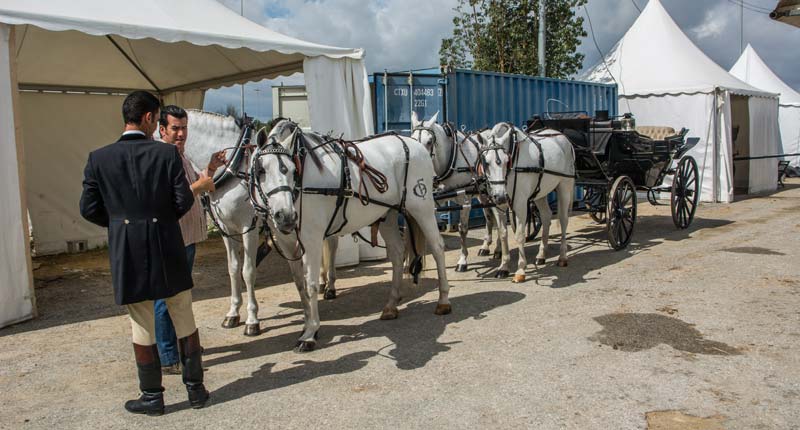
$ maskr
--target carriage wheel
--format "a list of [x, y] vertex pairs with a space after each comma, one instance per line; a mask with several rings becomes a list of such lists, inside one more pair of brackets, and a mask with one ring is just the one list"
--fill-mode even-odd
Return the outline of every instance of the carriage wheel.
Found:
[[[591, 218], [598, 224], [606, 224], [606, 209], [605, 194], [600, 192], [595, 187], [586, 188], [586, 194], [584, 198], [584, 204], [589, 213]], [[601, 210], [597, 209], [601, 208]]]
[[690, 156], [685, 156], [679, 163], [672, 184], [670, 203], [673, 222], [678, 229], [687, 229], [693, 220], [700, 192], [699, 192], [698, 169], [695, 160]]
[[593, 211], [595, 212], [590, 212], [590, 216], [596, 223], [601, 224], [605, 224], [606, 222], [606, 212], [604, 211]]
[[609, 242], [613, 249], [618, 250], [624, 249], [630, 243], [633, 233], [636, 216], [636, 206], [637, 202], [636, 189], [631, 179], [626, 176], [620, 176], [614, 182], [609, 193], [606, 217], [607, 221], [607, 230]]
[[532, 241], [537, 235], [542, 227], [542, 223], [540, 214], [538, 208], [535, 204], [531, 199], [528, 203], [528, 208], [526, 222], [527, 230], [526, 241]]

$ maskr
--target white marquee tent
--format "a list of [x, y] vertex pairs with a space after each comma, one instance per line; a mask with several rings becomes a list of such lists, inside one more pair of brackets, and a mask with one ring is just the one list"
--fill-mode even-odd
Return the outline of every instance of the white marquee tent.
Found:
[[0, 264], [0, 327], [32, 317], [35, 313], [27, 219], [32, 221], [36, 250], [43, 253], [65, 251], [68, 243], [96, 246], [105, 243], [105, 232], [80, 219], [78, 208], [83, 166], [89, 151], [114, 141], [122, 128], [121, 101], [125, 94], [139, 88], [159, 94], [166, 103], [176, 103], [188, 107], [202, 107], [204, 90], [304, 71], [313, 129], [332, 130], [353, 139], [373, 132], [368, 83], [361, 50], [318, 45], [282, 35], [244, 19], [213, 0], [82, 0], [60, 1], [34, 0], [3, 0], [0, 7], [0, 196], [4, 203], [0, 209], [2, 260]]
[[[689, 138], [699, 139], [699, 143], [688, 153], [697, 160], [702, 180], [702, 201], [733, 201], [734, 186], [750, 193], [775, 189], [777, 181], [776, 160], [753, 160], [733, 165], [733, 157], [772, 155], [778, 152], [779, 143], [777, 95], [760, 90], [732, 76], [709, 58], [683, 33], [658, 0], [650, 0], [636, 21], [603, 61], [588, 71], [584, 79], [609, 83], [617, 82], [619, 86], [619, 112], [632, 112], [638, 125], [666, 125], [678, 130], [682, 127], [689, 128]], [[734, 130], [738, 130], [738, 137], [734, 143]]]
[[[763, 90], [780, 94], [779, 105], [779, 118], [782, 146], [777, 154], [795, 154], [800, 153], [800, 94], [780, 79], [764, 62], [755, 50], [749, 44], [731, 70], [731, 74], [753, 86]], [[790, 161], [790, 166], [800, 167], [800, 156], [785, 157]]]

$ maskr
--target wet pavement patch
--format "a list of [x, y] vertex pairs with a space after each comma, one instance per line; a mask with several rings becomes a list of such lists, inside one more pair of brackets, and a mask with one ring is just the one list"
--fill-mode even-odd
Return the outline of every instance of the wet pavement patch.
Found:
[[717, 415], [705, 418], [689, 415], [679, 411], [655, 411], [646, 413], [647, 426], [647, 430], [720, 430], [724, 429], [723, 425], [724, 417]]
[[761, 247], [736, 247], [732, 248], [721, 249], [722, 251], [734, 253], [750, 254], [761, 255], [773, 255], [782, 256], [787, 254]]
[[589, 339], [625, 352], [636, 352], [652, 348], [660, 344], [666, 344], [677, 350], [704, 355], [740, 355], [741, 351], [724, 343], [704, 339], [702, 334], [690, 324], [679, 319], [658, 314], [630, 313], [614, 313], [593, 318], [604, 328]]

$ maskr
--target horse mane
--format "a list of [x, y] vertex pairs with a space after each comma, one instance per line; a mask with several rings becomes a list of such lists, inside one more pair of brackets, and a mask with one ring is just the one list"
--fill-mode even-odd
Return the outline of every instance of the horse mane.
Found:
[[296, 123], [286, 119], [282, 119], [275, 124], [270, 134], [280, 137], [293, 133], [298, 130], [298, 143], [303, 146], [307, 155], [309, 156], [318, 170], [322, 171], [323, 167], [322, 161], [316, 150], [320, 148], [328, 152], [327, 145], [324, 144], [328, 141], [324, 137], [315, 132], [307, 133], [302, 131]]

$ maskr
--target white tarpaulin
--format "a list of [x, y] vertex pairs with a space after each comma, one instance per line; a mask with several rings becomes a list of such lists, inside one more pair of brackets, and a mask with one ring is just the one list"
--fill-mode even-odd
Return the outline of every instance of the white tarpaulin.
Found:
[[[583, 79], [607, 83], [618, 83], [620, 112], [633, 112], [638, 125], [664, 125], [678, 129], [685, 127], [690, 128], [689, 138], [699, 139], [698, 144], [689, 154], [696, 158], [703, 177], [701, 201], [733, 201], [731, 120], [732, 116], [730, 99], [732, 94], [750, 97], [762, 97], [772, 101], [756, 104], [760, 108], [772, 110], [769, 104], [777, 105], [777, 96], [754, 87], [734, 77], [711, 60], [683, 33], [658, 0], [650, 0], [635, 22], [604, 60], [588, 71]], [[754, 142], [773, 149], [775, 142]]]
[[[362, 61], [355, 62], [348, 59], [339, 61], [324, 57], [315, 57], [304, 60], [304, 74], [312, 129], [322, 133], [330, 133], [336, 136], [343, 134], [345, 139], [357, 139], [373, 134], [373, 124], [370, 91], [365, 67]], [[333, 78], [332, 84], [325, 79]]]
[[[773, 100], [755, 97], [749, 99], [750, 132], [749, 136], [750, 148], [750, 157], [774, 156], [780, 152], [780, 133], [778, 125], [778, 109]], [[778, 159], [774, 158], [750, 159], [749, 166], [749, 174], [748, 193], [755, 193], [777, 189], [778, 171]]]
[[3, 203], [0, 208], [0, 246], [2, 257], [0, 261], [0, 327], [32, 317], [34, 312], [30, 268], [30, 260], [26, 250], [28, 246], [27, 224], [23, 209], [20, 182], [20, 166], [15, 122], [14, 97], [12, 93], [13, 57], [10, 51], [11, 30], [9, 26], [0, 23], [0, 183], [3, 187], [2, 191]]
[[[27, 159], [29, 186], [22, 191], [29, 196], [35, 246], [45, 253], [67, 251], [67, 241], [87, 241], [90, 246], [104, 243], [103, 232], [84, 221], [78, 214], [82, 169], [89, 151], [112, 142], [122, 128], [120, 95], [140, 88], [159, 94], [165, 103], [176, 103], [185, 107], [200, 107], [206, 89], [303, 72], [304, 60], [323, 56], [329, 60], [326, 66], [305, 77], [307, 85], [328, 90], [318, 91], [311, 104], [312, 111], [319, 112], [313, 105], [318, 104], [332, 110], [322, 121], [350, 120], [332, 127], [348, 136], [360, 137], [370, 131], [371, 115], [369, 93], [362, 90], [368, 85], [363, 63], [363, 50], [319, 45], [276, 33], [240, 16], [213, 0], [141, 0], [134, 2], [119, 0], [3, 0], [0, 4], [0, 19], [16, 37], [14, 45], [0, 67], [7, 70], [15, 59], [22, 92], [18, 115], [23, 127], [24, 147], [37, 155]], [[0, 182], [0, 200], [20, 202], [18, 182]], [[9, 306], [21, 309], [22, 302], [9, 295]], [[3, 162], [17, 162], [16, 154], [4, 154]], [[0, 281], [11, 275], [8, 268], [0, 268]], [[6, 83], [2, 90], [12, 94], [17, 90]], [[20, 225], [19, 217], [7, 221], [6, 225]], [[7, 315], [0, 313], [0, 326]], [[8, 204], [4, 210], [14, 211]]]
[[[800, 153], [800, 94], [780, 79], [764, 62], [752, 46], [748, 45], [736, 63], [731, 69], [730, 73], [740, 79], [762, 90], [780, 94], [779, 103], [779, 116], [781, 144], [778, 154], [793, 154]], [[800, 166], [800, 156], [786, 157], [792, 166]]]

